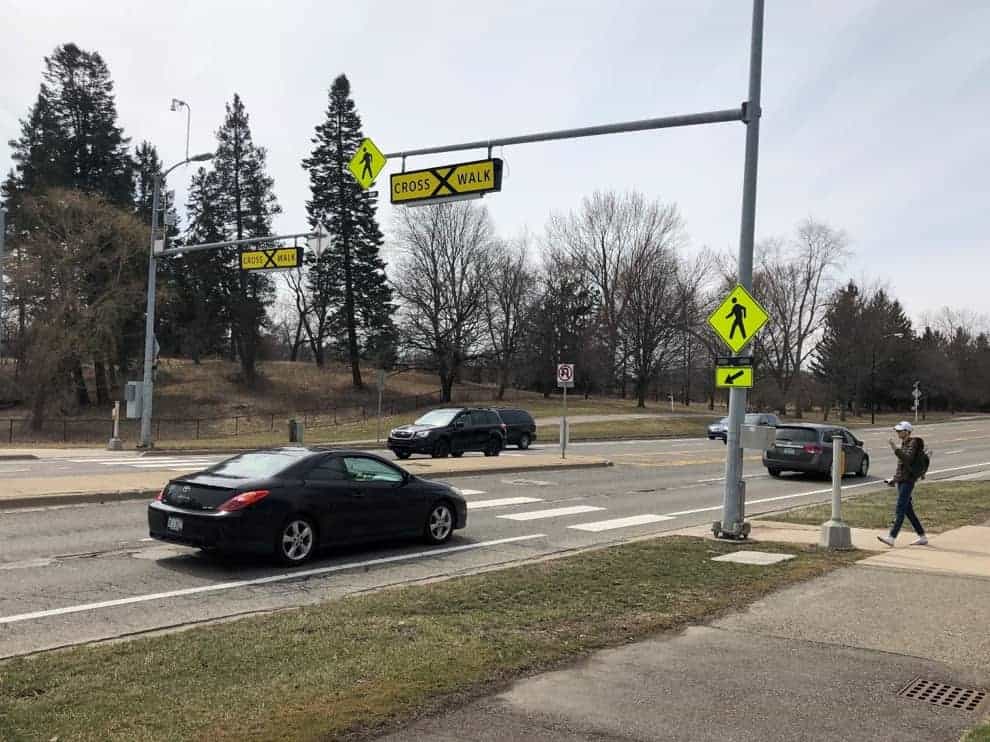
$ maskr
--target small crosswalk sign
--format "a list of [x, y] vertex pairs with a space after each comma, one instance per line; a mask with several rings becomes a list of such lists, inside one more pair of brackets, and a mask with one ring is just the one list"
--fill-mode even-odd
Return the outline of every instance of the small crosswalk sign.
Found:
[[765, 309], [741, 285], [737, 285], [709, 318], [708, 323], [731, 350], [736, 354], [749, 343], [753, 337], [768, 321], [769, 316]]
[[365, 138], [358, 147], [349, 164], [349, 169], [362, 188], [367, 189], [374, 183], [375, 179], [387, 161], [385, 157], [370, 138]]

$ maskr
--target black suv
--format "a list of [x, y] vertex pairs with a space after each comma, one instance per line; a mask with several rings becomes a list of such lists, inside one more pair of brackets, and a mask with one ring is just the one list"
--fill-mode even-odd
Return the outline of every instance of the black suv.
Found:
[[407, 459], [412, 453], [427, 454], [435, 458], [443, 458], [449, 455], [460, 457], [467, 451], [482, 451], [487, 456], [498, 456], [506, 442], [506, 426], [496, 411], [491, 409], [459, 408], [445, 408], [428, 412], [412, 424], [395, 428], [389, 433], [387, 445], [400, 459]]
[[527, 449], [536, 438], [536, 423], [532, 416], [525, 410], [506, 408], [498, 408], [497, 412], [507, 427], [506, 440], [506, 445], [514, 445], [523, 450]]

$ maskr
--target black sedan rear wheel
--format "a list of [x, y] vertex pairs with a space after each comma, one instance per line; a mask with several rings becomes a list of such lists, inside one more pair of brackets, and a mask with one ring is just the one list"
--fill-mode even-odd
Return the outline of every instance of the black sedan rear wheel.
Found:
[[304, 516], [293, 516], [287, 520], [280, 530], [276, 539], [275, 549], [277, 557], [283, 564], [296, 565], [302, 564], [312, 557], [316, 546], [316, 530], [311, 520]]
[[528, 449], [531, 443], [531, 436], [527, 433], [523, 433], [520, 437], [517, 445], [520, 450], [524, 450]]
[[781, 473], [781, 469], [773, 467], [768, 467], [768, 472], [770, 476], [775, 478], [780, 477]]
[[431, 508], [424, 530], [424, 537], [427, 543], [435, 545], [442, 544], [449, 540], [453, 532], [454, 518], [454, 513], [450, 504], [442, 500]]
[[870, 464], [869, 456], [864, 455], [858, 468], [857, 475], [864, 478], [868, 476]]
[[501, 439], [495, 436], [491, 436], [484, 449], [484, 456], [490, 457], [499, 456], [502, 447], [502, 443]]

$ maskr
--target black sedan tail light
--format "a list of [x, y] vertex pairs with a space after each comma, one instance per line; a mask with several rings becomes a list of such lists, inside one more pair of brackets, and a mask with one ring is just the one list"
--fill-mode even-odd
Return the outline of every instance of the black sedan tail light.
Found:
[[239, 494], [231, 498], [218, 507], [218, 511], [229, 512], [240, 510], [249, 506], [265, 498], [270, 494], [270, 490], [256, 490]]

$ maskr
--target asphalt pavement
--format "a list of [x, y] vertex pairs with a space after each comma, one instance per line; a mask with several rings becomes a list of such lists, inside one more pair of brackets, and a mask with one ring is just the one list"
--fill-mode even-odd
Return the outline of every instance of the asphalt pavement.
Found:
[[[284, 570], [264, 561], [206, 555], [191, 549], [148, 540], [144, 502], [36, 507], [0, 511], [0, 657], [77, 643], [175, 627], [248, 613], [283, 609], [407, 581], [455, 575], [709, 523], [719, 517], [723, 487], [724, 447], [719, 441], [675, 440], [574, 444], [574, 453], [606, 456], [617, 464], [607, 469], [526, 472], [451, 479], [469, 501], [469, 526], [444, 547], [427, 548], [415, 543], [392, 543], [328, 552], [302, 570]], [[990, 421], [980, 420], [930, 426], [919, 430], [935, 453], [930, 475], [935, 478], [990, 469]], [[831, 489], [826, 480], [799, 476], [770, 479], [760, 467], [758, 454], [746, 455], [749, 515], [826, 499]], [[874, 456], [872, 477], [846, 480], [847, 490], [871, 488], [893, 472], [894, 460], [884, 446], [888, 431], [860, 432]], [[86, 463], [54, 457], [39, 463], [50, 468]], [[25, 462], [3, 462], [0, 471], [8, 470], [25, 467]], [[518, 452], [520, 461], [544, 451]], [[105, 464], [89, 461], [86, 466], [108, 468]]]

